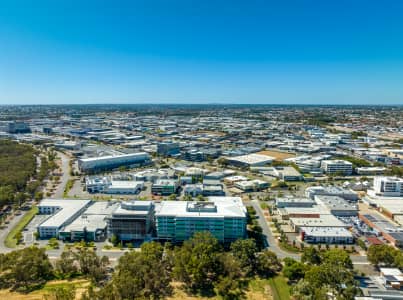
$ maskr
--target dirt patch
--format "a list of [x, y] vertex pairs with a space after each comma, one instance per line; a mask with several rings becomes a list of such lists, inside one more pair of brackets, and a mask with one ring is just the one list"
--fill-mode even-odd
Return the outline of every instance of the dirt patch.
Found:
[[281, 161], [285, 159], [294, 157], [297, 155], [290, 153], [284, 152], [272, 150], [264, 150], [257, 153], [260, 154], [270, 156], [275, 158], [275, 160]]

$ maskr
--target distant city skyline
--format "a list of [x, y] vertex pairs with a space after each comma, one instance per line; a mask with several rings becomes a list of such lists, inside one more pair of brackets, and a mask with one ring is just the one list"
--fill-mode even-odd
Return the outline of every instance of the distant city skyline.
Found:
[[154, 103], [194, 104], [278, 104], [403, 105], [403, 3], [399, 1], [299, 1], [165, 1], [54, 1], [4, 0], [0, 5], [0, 104], [137, 104]]

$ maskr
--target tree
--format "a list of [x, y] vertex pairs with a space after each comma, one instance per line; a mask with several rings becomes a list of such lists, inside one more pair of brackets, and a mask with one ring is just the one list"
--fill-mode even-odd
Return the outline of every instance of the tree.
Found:
[[258, 251], [257, 246], [255, 240], [251, 239], [239, 239], [231, 244], [231, 251], [234, 256], [239, 262], [241, 268], [245, 275], [250, 275], [255, 269], [256, 263], [257, 257], [256, 259], [256, 254]]
[[287, 257], [284, 260], [285, 265], [282, 272], [284, 276], [285, 276], [290, 280], [296, 281], [301, 279], [305, 277], [304, 276], [309, 267], [303, 263]]
[[61, 287], [52, 288], [48, 294], [44, 295], [44, 299], [47, 300], [74, 300], [76, 295], [76, 290], [74, 286], [70, 285], [65, 287], [61, 286]]
[[81, 248], [77, 255], [79, 267], [80, 272], [88, 277], [93, 283], [97, 284], [101, 282], [105, 278], [106, 274], [106, 267], [109, 262], [107, 257], [102, 257], [102, 259], [97, 256], [95, 252], [86, 248]]
[[55, 270], [57, 275], [62, 278], [70, 278], [77, 274], [78, 273], [78, 269], [76, 263], [76, 255], [71, 251], [64, 251], [61, 255], [61, 257], [56, 261], [55, 266]]
[[372, 245], [368, 248], [367, 255], [369, 261], [373, 264], [377, 266], [394, 267], [401, 267], [403, 266], [401, 262], [403, 257], [402, 253], [398, 250], [392, 247], [385, 244], [380, 245]]
[[119, 259], [119, 263], [110, 283], [108, 284], [98, 292], [94, 292], [93, 290], [89, 290], [84, 298], [93, 299], [162, 299], [171, 294], [172, 290], [170, 285], [171, 277], [167, 267], [162, 246], [158, 243], [154, 242], [144, 243], [141, 247], [141, 252], [131, 252], [127, 253]]
[[339, 249], [330, 249], [332, 250], [325, 251], [322, 256], [321, 260], [323, 265], [324, 264], [328, 264], [334, 266], [339, 266], [343, 268], [349, 269], [353, 269], [353, 265], [351, 259], [349, 255], [346, 251]]
[[241, 271], [242, 268], [240, 262], [232, 253], [225, 252], [220, 254], [219, 261], [219, 275], [217, 280], [215, 280], [213, 284], [215, 293], [223, 299], [240, 299], [243, 295], [241, 279], [245, 273]]
[[47, 279], [52, 278], [53, 269], [45, 252], [45, 248], [29, 247], [21, 250], [14, 251], [1, 256], [1, 268], [0, 282], [3, 288], [7, 287], [11, 287], [18, 290], [29, 291], [45, 283]]
[[219, 253], [221, 248], [216, 238], [215, 238], [208, 232], [197, 232], [192, 238], [184, 242], [182, 247], [176, 248], [174, 256], [175, 260], [173, 271], [175, 278], [185, 283], [187, 288], [192, 291], [199, 291], [203, 289], [212, 289], [212, 283], [217, 279], [219, 271]]
[[115, 247], [118, 243], [118, 239], [116, 235], [114, 234], [113, 233], [110, 239], [110, 241]]
[[307, 248], [304, 248], [303, 255], [302, 253], [301, 260], [302, 262], [314, 265], [317, 265], [321, 263], [321, 258], [318, 250], [315, 248], [311, 246]]
[[257, 273], [261, 276], [265, 278], [268, 278], [273, 276], [278, 272], [281, 270], [282, 266], [280, 261], [277, 257], [275, 253], [271, 251], [266, 249], [261, 253], [257, 256]]

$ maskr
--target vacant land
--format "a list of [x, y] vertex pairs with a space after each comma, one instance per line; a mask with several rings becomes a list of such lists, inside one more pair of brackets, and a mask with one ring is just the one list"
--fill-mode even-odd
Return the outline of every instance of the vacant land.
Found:
[[285, 159], [295, 157], [296, 155], [292, 153], [283, 152], [274, 150], [264, 150], [257, 153], [260, 154], [270, 156], [275, 158], [276, 160], [281, 161]]
[[0, 299], [15, 300], [22, 300], [20, 299], [29, 300], [43, 300], [46, 294], [48, 296], [52, 289], [56, 288], [72, 286], [76, 287], [76, 300], [80, 299], [82, 294], [86, 289], [89, 284], [89, 281], [84, 279], [77, 279], [72, 281], [62, 280], [57, 280], [48, 282], [42, 289], [26, 294], [23, 294], [6, 290], [0, 290]]

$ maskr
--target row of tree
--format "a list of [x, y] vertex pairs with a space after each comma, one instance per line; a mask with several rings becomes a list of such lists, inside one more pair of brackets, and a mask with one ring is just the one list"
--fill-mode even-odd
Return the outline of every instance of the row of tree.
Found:
[[102, 289], [90, 288], [83, 299], [162, 299], [172, 293], [172, 281], [179, 282], [188, 293], [207, 296], [218, 295], [225, 299], [241, 299], [248, 280], [256, 276], [263, 278], [271, 277], [281, 270], [282, 264], [273, 252], [266, 250], [259, 252], [255, 241], [251, 239], [239, 240], [231, 244], [230, 251], [225, 251], [217, 240], [208, 232], [199, 232], [181, 246], [174, 247], [169, 243], [164, 246], [157, 242], [144, 243], [141, 247], [141, 251], [132, 251], [126, 254], [120, 259], [116, 271], [109, 282]]

